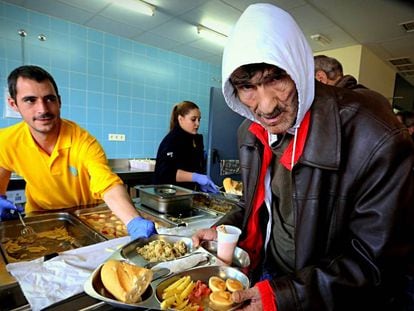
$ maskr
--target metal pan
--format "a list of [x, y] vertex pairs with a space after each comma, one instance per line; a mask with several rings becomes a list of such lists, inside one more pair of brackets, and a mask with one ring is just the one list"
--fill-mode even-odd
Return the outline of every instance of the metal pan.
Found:
[[161, 240], [166, 242], [173, 243], [180, 241], [184, 242], [187, 248], [187, 254], [191, 254], [195, 250], [193, 246], [191, 238], [186, 237], [182, 236], [170, 235], [163, 235], [157, 234], [147, 238], [140, 238], [130, 242], [122, 247], [120, 251], [121, 256], [131, 262], [135, 264], [143, 267], [147, 265], [149, 261], [145, 259], [140, 255], [139, 255], [137, 251], [137, 247], [142, 247], [148, 244], [153, 241], [157, 240]]
[[137, 186], [136, 189], [139, 190], [139, 195], [141, 200], [141, 204], [144, 205], [161, 213], [175, 214], [179, 212], [187, 211], [192, 208], [192, 201], [194, 192], [188, 189], [168, 184], [158, 185]]

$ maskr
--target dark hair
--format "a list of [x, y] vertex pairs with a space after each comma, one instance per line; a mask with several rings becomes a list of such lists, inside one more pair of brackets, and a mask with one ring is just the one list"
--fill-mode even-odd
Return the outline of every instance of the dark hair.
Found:
[[178, 116], [184, 116], [188, 114], [191, 110], [198, 109], [199, 111], [199, 107], [194, 103], [190, 101], [183, 101], [183, 102], [176, 104], [173, 109], [171, 114], [170, 125], [170, 130], [171, 130], [176, 126], [178, 125]]
[[316, 55], [318, 56], [314, 56], [315, 70], [315, 74], [319, 71], [324, 71], [327, 76], [330, 80], [335, 80], [339, 77], [343, 77], [343, 68], [340, 62], [336, 59], [332, 57], [329, 57], [325, 55]]
[[46, 71], [40, 67], [31, 65], [25, 65], [19, 67], [15, 69], [9, 74], [8, 79], [8, 87], [10, 96], [16, 101], [17, 90], [17, 86], [16, 88], [18, 78], [21, 77], [25, 78], [39, 82], [42, 82], [48, 79], [52, 84], [55, 90], [57, 96], [60, 98], [57, 85], [55, 81], [51, 75]]
[[263, 83], [268, 79], [279, 79], [287, 75], [286, 71], [274, 65], [269, 64], [265, 63], [252, 63], [254, 64], [249, 64], [241, 66], [234, 70], [229, 79], [229, 80], [232, 85], [234, 89], [234, 94], [237, 95], [237, 87], [246, 84], [250, 81], [252, 77], [257, 75], [259, 73], [263, 74], [259, 80], [259, 81]]

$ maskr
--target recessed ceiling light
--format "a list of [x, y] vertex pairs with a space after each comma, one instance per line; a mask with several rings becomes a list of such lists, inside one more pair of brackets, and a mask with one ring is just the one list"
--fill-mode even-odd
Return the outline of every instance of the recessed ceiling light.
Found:
[[311, 39], [316, 42], [322, 46], [325, 46], [331, 43], [331, 40], [325, 36], [321, 34], [315, 34], [310, 36]]
[[202, 37], [206, 39], [221, 45], [225, 45], [225, 44], [227, 40], [227, 36], [224, 34], [211, 29], [201, 25], [198, 25], [196, 28], [198, 34]]
[[403, 31], [409, 32], [413, 32], [414, 30], [414, 21], [406, 21], [408, 22], [404, 22], [400, 24], [399, 25], [405, 30]]
[[156, 13], [155, 12], [156, 7], [144, 1], [136, 0], [117, 0], [113, 2], [114, 4], [133, 11], [143, 14], [147, 15], [152, 16]]

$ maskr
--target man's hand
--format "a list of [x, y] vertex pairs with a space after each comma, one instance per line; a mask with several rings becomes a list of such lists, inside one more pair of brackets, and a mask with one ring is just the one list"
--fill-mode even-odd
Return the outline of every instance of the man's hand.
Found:
[[236, 310], [251, 311], [258, 311], [263, 310], [263, 307], [259, 290], [257, 287], [253, 287], [248, 289], [232, 293], [232, 298], [235, 303], [237, 303], [248, 302], [241, 308]]
[[155, 226], [153, 222], [139, 216], [134, 218], [127, 224], [127, 230], [132, 239], [142, 238], [143, 237], [147, 238], [151, 236], [152, 235], [157, 233]]
[[216, 230], [212, 228], [207, 228], [209, 229], [201, 229], [196, 232], [192, 237], [193, 245], [194, 247], [198, 247], [200, 245], [200, 241], [203, 240], [210, 240], [208, 241], [216, 240], [217, 238], [217, 232]]

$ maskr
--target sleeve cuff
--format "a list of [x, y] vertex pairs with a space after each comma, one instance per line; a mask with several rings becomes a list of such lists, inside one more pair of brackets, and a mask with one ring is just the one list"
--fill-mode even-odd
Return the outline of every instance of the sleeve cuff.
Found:
[[259, 290], [263, 307], [263, 310], [270, 311], [277, 311], [276, 301], [276, 297], [272, 287], [271, 286], [269, 282], [269, 280], [264, 280], [259, 282], [255, 285]]

